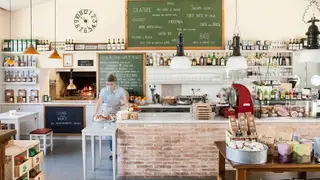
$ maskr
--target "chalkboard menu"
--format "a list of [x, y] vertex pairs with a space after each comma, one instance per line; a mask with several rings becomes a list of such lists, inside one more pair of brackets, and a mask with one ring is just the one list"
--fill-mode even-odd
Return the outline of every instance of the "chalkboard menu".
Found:
[[78, 66], [94, 66], [94, 60], [78, 60]]
[[117, 80], [117, 84], [127, 90], [131, 94], [138, 96], [145, 96], [145, 53], [104, 53], [99, 55], [99, 87], [100, 91], [103, 87], [105, 87], [107, 75], [111, 72], [115, 73]]
[[126, 23], [127, 49], [155, 49], [160, 47], [168, 49], [172, 49], [176, 47], [178, 33], [182, 32], [184, 39], [184, 44], [186, 49], [223, 49], [224, 37], [224, 15], [223, 8], [224, 4], [223, 0], [126, 0]]
[[85, 106], [46, 106], [44, 107], [45, 119], [45, 127], [47, 128], [51, 128], [56, 135], [56, 133], [65, 134], [81, 134], [81, 130], [85, 128], [86, 124], [85, 117]]

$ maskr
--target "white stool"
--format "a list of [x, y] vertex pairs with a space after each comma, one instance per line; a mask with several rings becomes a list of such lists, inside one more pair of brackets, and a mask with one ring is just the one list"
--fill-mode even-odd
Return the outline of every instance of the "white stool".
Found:
[[[34, 140], [32, 139], [37, 138], [40, 140], [40, 150], [42, 150], [44, 151], [44, 155], [46, 156], [47, 148], [50, 147], [51, 147], [51, 153], [53, 150], [53, 131], [52, 129], [44, 128], [40, 128], [42, 129], [37, 129], [31, 132], [30, 135], [30, 140]], [[48, 136], [50, 136], [49, 138], [51, 143], [47, 144], [47, 140], [46, 142]], [[43, 144], [41, 144], [41, 137], [43, 140]]]

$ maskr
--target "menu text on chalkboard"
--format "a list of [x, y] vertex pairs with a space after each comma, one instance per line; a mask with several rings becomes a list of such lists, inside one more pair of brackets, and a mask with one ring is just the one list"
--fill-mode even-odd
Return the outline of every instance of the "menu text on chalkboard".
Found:
[[99, 55], [99, 60], [98, 58], [99, 66], [99, 87], [100, 91], [103, 87], [105, 87], [107, 75], [110, 73], [114, 73], [117, 78], [117, 85], [127, 90], [131, 94], [138, 96], [145, 96], [145, 53], [104, 53]]
[[78, 60], [78, 66], [94, 66], [94, 60]]
[[177, 37], [180, 32], [184, 35], [184, 44], [186, 49], [223, 49], [224, 37], [224, 11], [223, 13], [224, 0], [143, 0], [126, 0], [126, 25], [127, 49], [156, 49], [156, 47], [160, 47], [170, 49], [174, 49], [177, 42]]
[[70, 134], [81, 134], [81, 130], [85, 128], [86, 124], [85, 117], [85, 106], [46, 106], [44, 107], [45, 117], [45, 127], [48, 128], [53, 129], [54, 134], [55, 133]]

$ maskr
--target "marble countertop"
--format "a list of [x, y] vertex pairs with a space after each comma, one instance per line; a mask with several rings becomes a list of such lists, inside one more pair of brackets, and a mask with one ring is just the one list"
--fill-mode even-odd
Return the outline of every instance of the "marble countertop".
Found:
[[[228, 123], [228, 120], [221, 116], [217, 116], [212, 120], [197, 120], [193, 119], [191, 114], [189, 113], [140, 113], [139, 116], [139, 120], [124, 120], [118, 121], [115, 123], [120, 124], [224, 124]], [[289, 123], [287, 122], [294, 123], [320, 123], [320, 118], [305, 118], [275, 117], [275, 118], [269, 117], [271, 118], [257, 119], [256, 117], [256, 123]]]

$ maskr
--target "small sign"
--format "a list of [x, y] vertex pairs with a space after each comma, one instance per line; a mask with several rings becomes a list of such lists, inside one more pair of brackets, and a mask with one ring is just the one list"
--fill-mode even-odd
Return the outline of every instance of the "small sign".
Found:
[[65, 43], [63, 42], [56, 42], [56, 44], [53, 42], [51, 42], [50, 45], [51, 48], [49, 49], [53, 50], [56, 46], [56, 50], [59, 51], [64, 51], [65, 49]]
[[98, 50], [98, 44], [85, 44], [85, 50], [90, 50], [88, 51], [93, 50]]
[[94, 66], [94, 60], [78, 60], [78, 66]]
[[81, 51], [85, 50], [85, 44], [76, 43], [75, 46], [75, 51]]

